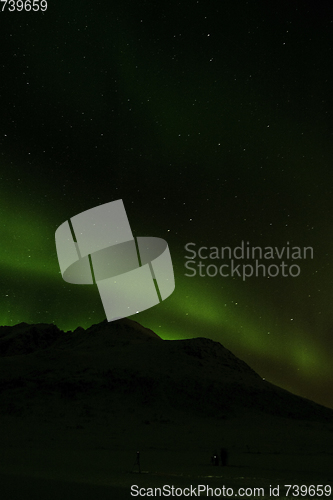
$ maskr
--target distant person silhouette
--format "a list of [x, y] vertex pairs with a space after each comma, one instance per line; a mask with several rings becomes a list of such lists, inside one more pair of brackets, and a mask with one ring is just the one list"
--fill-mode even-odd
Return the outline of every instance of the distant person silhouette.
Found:
[[133, 467], [133, 473], [135, 468], [137, 465], [139, 473], [141, 473], [140, 456], [140, 451], [137, 451], [136, 459], [134, 464]]
[[212, 465], [217, 466], [219, 465], [219, 457], [217, 452], [215, 450], [211, 458], [211, 461]]
[[222, 466], [226, 466], [228, 461], [228, 452], [226, 448], [221, 448], [220, 452], [221, 464]]

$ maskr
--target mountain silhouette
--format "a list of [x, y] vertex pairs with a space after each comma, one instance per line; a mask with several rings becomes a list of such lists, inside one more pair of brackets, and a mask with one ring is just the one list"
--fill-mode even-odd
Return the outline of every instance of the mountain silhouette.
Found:
[[79, 328], [72, 332], [61, 331], [54, 325], [42, 324], [30, 325], [26, 323], [0, 327], [0, 389], [1, 414], [23, 414], [36, 412], [42, 401], [45, 408], [52, 407], [55, 413], [63, 411], [63, 406], [73, 402], [77, 411], [89, 405], [98, 411], [102, 404], [125, 412], [130, 407], [144, 410], [146, 416], [151, 412], [183, 412], [198, 416], [221, 418], [241, 414], [245, 411], [253, 411], [287, 418], [326, 421], [332, 419], [333, 411], [306, 399], [299, 397], [264, 380], [244, 362], [219, 343], [205, 338], [166, 341], [162, 339], [152, 331], [129, 319], [122, 319], [110, 323], [104, 321], [87, 329]]

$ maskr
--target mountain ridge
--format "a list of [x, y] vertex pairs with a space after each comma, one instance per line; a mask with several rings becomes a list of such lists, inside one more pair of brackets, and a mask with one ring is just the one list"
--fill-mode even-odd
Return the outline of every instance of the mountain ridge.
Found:
[[220, 418], [241, 414], [245, 411], [254, 411], [288, 418], [326, 421], [333, 418], [332, 410], [295, 395], [264, 380], [253, 369], [218, 342], [203, 337], [180, 340], [163, 340], [152, 331], [129, 319], [123, 319], [110, 323], [104, 321], [87, 329], [78, 328], [72, 332], [63, 332], [54, 325], [30, 325], [22, 323], [14, 327], [0, 327], [0, 351], [1, 359], [0, 374], [2, 407], [15, 396], [23, 414], [26, 410], [28, 400], [30, 409], [40, 405], [40, 398], [46, 406], [58, 397], [59, 409], [71, 401], [77, 406], [105, 404], [111, 408], [118, 402], [125, 412], [127, 407], [141, 407], [148, 413], [154, 409], [162, 412], [175, 411], [187, 412], [198, 415]]

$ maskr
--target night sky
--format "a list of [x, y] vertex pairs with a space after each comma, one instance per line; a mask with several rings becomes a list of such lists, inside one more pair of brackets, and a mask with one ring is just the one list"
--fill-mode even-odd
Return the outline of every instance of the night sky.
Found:
[[[333, 153], [333, 9], [322, 2], [252, 1], [126, 1], [108, 3], [50, 0], [47, 12], [0, 12], [1, 57], [0, 62], [1, 241], [0, 324], [33, 323], [54, 323], [65, 331], [103, 321], [105, 315], [96, 286], [72, 285], [62, 281], [57, 258], [54, 235], [58, 225], [84, 210], [122, 198], [134, 236], [162, 237], [168, 242], [174, 267], [176, 287], [174, 293], [160, 305], [131, 317], [167, 340], [204, 336], [220, 342], [256, 370], [263, 378], [291, 391], [333, 408], [333, 237], [332, 163]], [[314, 257], [281, 259], [289, 266], [299, 265], [299, 276], [254, 277], [188, 276], [186, 243], [195, 243], [195, 247], [238, 247], [243, 242], [248, 247], [312, 247]], [[206, 259], [204, 265], [231, 263], [228, 259]], [[278, 257], [259, 263], [280, 265]]]

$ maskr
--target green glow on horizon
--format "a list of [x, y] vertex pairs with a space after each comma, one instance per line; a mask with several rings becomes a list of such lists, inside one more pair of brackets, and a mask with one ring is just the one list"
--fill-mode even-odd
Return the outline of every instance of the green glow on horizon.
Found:
[[[265, 325], [270, 324], [270, 317], [273, 317], [273, 312], [266, 306], [262, 315], [263, 322], [255, 322], [254, 318], [244, 312], [235, 304], [231, 307], [220, 306], [229, 301], [221, 293], [218, 297], [213, 290], [207, 290], [203, 293], [198, 294], [192, 291], [190, 298], [187, 291], [184, 291], [184, 285], [180, 284], [169, 300], [172, 311], [175, 327], [162, 328], [161, 320], [153, 317], [149, 320], [143, 321], [144, 325], [152, 329], [165, 340], [172, 340], [184, 338], [207, 337], [219, 342], [232, 351], [241, 351], [257, 358], [271, 359], [273, 363], [277, 362], [283, 366], [294, 366], [306, 379], [310, 376], [320, 377], [329, 372], [329, 367], [323, 367], [323, 354], [315, 347], [314, 342], [309, 339], [304, 331], [300, 330], [293, 323], [284, 327], [283, 335], [267, 332]], [[185, 299], [177, 300], [178, 297], [185, 297]]]
[[[178, 338], [190, 338], [194, 336], [208, 337], [227, 345], [229, 349], [241, 350], [257, 357], [263, 357], [295, 366], [306, 376], [310, 372], [318, 376], [323, 372], [322, 356], [303, 332], [290, 325], [286, 328], [283, 336], [268, 335], [263, 324], [269, 324], [273, 313], [265, 307], [264, 321], [256, 321], [250, 314], [246, 314], [237, 303], [231, 303], [226, 293], [216, 294], [213, 288], [198, 291], [198, 287], [188, 289], [189, 280], [177, 283], [176, 290], [169, 300], [156, 307], [132, 317], [135, 321], [142, 322], [152, 329], [164, 339], [171, 340]], [[44, 231], [40, 223], [26, 216], [19, 221], [12, 215], [4, 231], [7, 238], [13, 234], [10, 247], [11, 251], [2, 252], [1, 259], [3, 269], [26, 275], [29, 279], [34, 275], [34, 282], [46, 278], [51, 282], [51, 288], [63, 285], [57, 261], [50, 265], [51, 245], [45, 245]], [[15, 324], [23, 321], [30, 322], [54, 323], [66, 331], [73, 330], [78, 326], [86, 328], [102, 320], [92, 313], [82, 322], [82, 309], [77, 307], [77, 319], [73, 313], [73, 307], [60, 313], [55, 307], [49, 306], [49, 313], [37, 313], [36, 308], [36, 296], [32, 295], [17, 308], [14, 296], [7, 299], [8, 311], [3, 310], [1, 324]], [[97, 289], [89, 286], [84, 288], [68, 285], [67, 291], [73, 303], [81, 305], [82, 299], [86, 304], [87, 298], [99, 302]], [[164, 326], [168, 317], [172, 317], [175, 326]], [[55, 246], [52, 233], [52, 252], [56, 259]], [[165, 319], [160, 319], [161, 313]], [[302, 337], [302, 343], [298, 341]], [[64, 305], [59, 306], [64, 309]]]
[[[321, 353], [305, 331], [293, 324], [281, 324], [283, 335], [273, 331], [268, 334], [266, 325], [271, 325], [274, 314], [274, 309], [261, 302], [261, 319], [242, 308], [242, 304], [248, 302], [250, 291], [244, 290], [240, 294], [234, 283], [226, 283], [226, 290], [215, 290], [214, 282], [210, 282], [208, 288], [206, 282], [177, 278], [175, 292], [165, 302], [130, 318], [150, 328], [166, 340], [199, 337], [207, 337], [220, 342], [233, 352], [241, 353], [243, 358], [249, 356], [258, 359], [270, 360], [277, 365], [293, 367], [305, 379], [311, 377], [320, 378], [329, 375], [329, 366], [323, 362], [326, 353]], [[86, 328], [105, 319], [96, 287], [66, 284], [61, 277], [57, 259], [54, 238], [55, 227], [50, 230], [50, 222], [42, 216], [33, 216], [23, 211], [15, 210], [6, 216], [6, 223], [2, 228], [2, 235], [7, 244], [0, 251], [1, 268], [4, 275], [10, 275], [24, 283], [26, 290], [19, 299], [11, 292], [3, 298], [3, 305], [0, 320], [1, 325], [14, 325], [21, 322], [32, 323], [54, 323], [62, 330], [73, 331], [79, 326]], [[230, 300], [230, 289], [240, 297], [239, 303]]]

